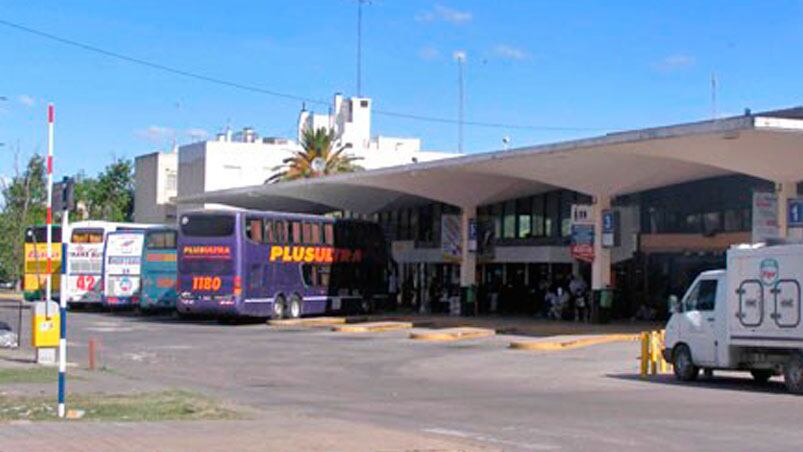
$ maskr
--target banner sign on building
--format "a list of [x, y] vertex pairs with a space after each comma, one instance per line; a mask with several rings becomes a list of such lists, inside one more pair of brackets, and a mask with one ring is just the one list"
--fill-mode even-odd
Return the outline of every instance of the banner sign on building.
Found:
[[478, 224], [476, 218], [470, 218], [468, 224], [468, 252], [477, 252], [478, 246]]
[[571, 207], [571, 241], [570, 250], [572, 257], [578, 260], [586, 262], [593, 262], [594, 258], [594, 227], [593, 206], [587, 205], [573, 204]]
[[788, 200], [788, 204], [787, 213], [788, 215], [787, 224], [789, 228], [803, 228], [803, 198], [793, 198]]
[[441, 248], [442, 254], [445, 260], [451, 262], [460, 262], [462, 259], [462, 250], [461, 219], [461, 215], [441, 215]]
[[778, 198], [775, 193], [767, 192], [753, 192], [752, 219], [752, 239], [753, 243], [764, 242], [771, 239], [775, 239], [779, 238], [778, 212]]
[[601, 245], [605, 248], [612, 248], [620, 245], [620, 219], [618, 211], [610, 210], [604, 210], [602, 213], [602, 230]]

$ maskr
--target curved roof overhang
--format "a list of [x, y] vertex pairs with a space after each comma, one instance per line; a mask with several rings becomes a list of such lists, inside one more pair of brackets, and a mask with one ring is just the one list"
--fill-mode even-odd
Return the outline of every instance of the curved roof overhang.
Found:
[[342, 209], [365, 213], [433, 201], [438, 201], [462, 207], [472, 207], [559, 188], [569, 189], [595, 196], [617, 196], [705, 178], [730, 174], [743, 174], [778, 182], [795, 182], [803, 179], [803, 120], [750, 115], [667, 127], [610, 134], [598, 137], [460, 157], [396, 167], [265, 185], [216, 191], [178, 199], [178, 203], [217, 203], [257, 209], [314, 212]]

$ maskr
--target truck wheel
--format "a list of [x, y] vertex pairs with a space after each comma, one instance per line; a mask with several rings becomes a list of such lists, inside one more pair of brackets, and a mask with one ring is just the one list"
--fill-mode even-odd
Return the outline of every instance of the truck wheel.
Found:
[[699, 373], [699, 368], [694, 365], [689, 348], [686, 345], [682, 344], [677, 346], [673, 354], [673, 363], [674, 373], [677, 379], [681, 381], [692, 381], [696, 379]]
[[754, 380], [759, 383], [767, 383], [770, 378], [774, 375], [774, 371], [767, 369], [752, 369], [751, 374]]
[[791, 358], [784, 367], [784, 382], [788, 391], [789, 392], [794, 394], [803, 395], [803, 363], [800, 356], [795, 355]]
[[293, 295], [290, 300], [287, 306], [286, 310], [286, 314], [287, 318], [294, 319], [300, 318], [302, 313], [302, 302], [298, 295]]
[[283, 297], [276, 297], [274, 301], [273, 306], [271, 318], [274, 319], [282, 319], [284, 315], [284, 307], [285, 303]]

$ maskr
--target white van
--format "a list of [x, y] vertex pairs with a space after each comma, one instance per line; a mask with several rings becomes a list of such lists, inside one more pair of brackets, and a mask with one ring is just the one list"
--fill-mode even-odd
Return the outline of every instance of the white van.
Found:
[[683, 381], [695, 380], [701, 368], [709, 375], [716, 369], [739, 370], [749, 371], [757, 381], [765, 382], [774, 375], [783, 374], [787, 389], [792, 393], [803, 394], [803, 323], [801, 319], [801, 283], [803, 279], [803, 244], [769, 246], [763, 245], [739, 245], [727, 250], [727, 269], [702, 272], [687, 291], [681, 302], [677, 304], [667, 325], [664, 358], [673, 363], [675, 376]]

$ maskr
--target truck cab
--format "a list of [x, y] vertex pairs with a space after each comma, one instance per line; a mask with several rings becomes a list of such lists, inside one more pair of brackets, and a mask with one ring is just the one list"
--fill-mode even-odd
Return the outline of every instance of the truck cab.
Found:
[[[691, 352], [692, 364], [699, 368], [712, 368], [721, 367], [723, 359], [719, 356], [724, 344], [719, 340], [726, 331], [725, 317], [726, 305], [725, 300], [727, 287], [726, 270], [714, 270], [701, 273], [693, 282], [674, 311], [666, 327], [666, 348], [673, 350], [677, 347], [685, 345]], [[721, 354], [726, 355], [727, 349]]]

